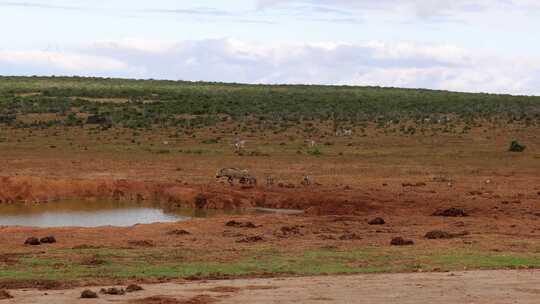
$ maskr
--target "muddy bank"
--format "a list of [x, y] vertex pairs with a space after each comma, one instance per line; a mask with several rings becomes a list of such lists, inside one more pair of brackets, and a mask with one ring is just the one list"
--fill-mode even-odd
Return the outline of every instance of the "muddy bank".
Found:
[[387, 198], [376, 197], [367, 193], [330, 190], [311, 188], [303, 188], [291, 189], [278, 187], [274, 188], [242, 188], [219, 184], [203, 185], [190, 185], [182, 183], [171, 183], [118, 180], [47, 179], [35, 177], [16, 176], [18, 177], [0, 177], [0, 203], [45, 203], [51, 201], [73, 199], [85, 199], [89, 200], [102, 199], [124, 201], [148, 201], [159, 202], [170, 208], [221, 209], [233, 210], [238, 209], [246, 209], [258, 207], [267, 208], [294, 209], [303, 210], [312, 215], [335, 214], [359, 214], [378, 210], [382, 204], [392, 194], [387, 194]]

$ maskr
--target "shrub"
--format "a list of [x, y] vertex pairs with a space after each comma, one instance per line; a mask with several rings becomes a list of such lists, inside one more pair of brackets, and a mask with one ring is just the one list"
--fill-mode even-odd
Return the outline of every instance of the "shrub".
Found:
[[526, 148], [526, 146], [521, 144], [517, 141], [512, 141], [510, 145], [509, 151], [512, 152], [523, 152]]
[[312, 148], [307, 150], [307, 153], [312, 156], [321, 156], [322, 154], [322, 152], [318, 149], [320, 148], [314, 147]]

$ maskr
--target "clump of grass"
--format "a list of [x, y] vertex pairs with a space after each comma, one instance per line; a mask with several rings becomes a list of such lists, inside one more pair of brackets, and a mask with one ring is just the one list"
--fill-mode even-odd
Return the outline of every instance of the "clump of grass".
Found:
[[219, 143], [219, 139], [215, 138], [210, 138], [212, 139], [207, 139], [202, 141], [201, 143], [204, 144], [215, 144]]
[[307, 150], [307, 154], [313, 156], [321, 156], [323, 154], [321, 150], [317, 147], [312, 147], [314, 148], [311, 148]]

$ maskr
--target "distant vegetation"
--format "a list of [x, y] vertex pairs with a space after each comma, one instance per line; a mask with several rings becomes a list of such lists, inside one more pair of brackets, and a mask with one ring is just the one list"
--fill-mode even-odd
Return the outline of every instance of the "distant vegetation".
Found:
[[38, 77], [0, 77], [0, 123], [22, 128], [46, 128], [55, 126], [80, 127], [86, 124], [96, 125], [102, 128], [117, 126], [135, 129], [175, 128], [189, 134], [190, 130], [226, 122], [238, 123], [246, 131], [260, 128], [279, 133], [293, 126], [301, 126], [306, 134], [317, 133], [317, 123], [326, 122], [333, 124], [335, 129], [346, 127], [361, 130], [371, 124], [379, 128], [391, 128], [402, 134], [413, 135], [421, 129], [430, 128], [442, 132], [465, 132], [486, 122], [496, 125], [515, 124], [526, 126], [536, 126], [540, 124], [540, 97], [458, 93], [441, 91], [371, 87], [280, 85], [275, 86], [173, 81], [107, 79], [93, 78]]

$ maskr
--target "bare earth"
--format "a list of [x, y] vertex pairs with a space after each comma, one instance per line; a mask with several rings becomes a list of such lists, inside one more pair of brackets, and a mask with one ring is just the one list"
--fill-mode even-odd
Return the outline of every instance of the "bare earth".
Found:
[[[99, 299], [78, 299], [83, 288], [45, 292], [33, 289], [10, 291], [16, 297], [3, 303], [183, 303], [355, 303], [443, 303], [490, 303], [538, 303], [540, 294], [540, 271], [536, 270], [519, 271], [479, 271], [439, 273], [393, 274], [287, 278], [210, 281], [203, 281], [181, 284], [171, 283], [151, 285], [143, 285], [145, 290], [121, 296], [101, 295]], [[100, 287], [96, 287], [92, 290], [98, 291]]]

